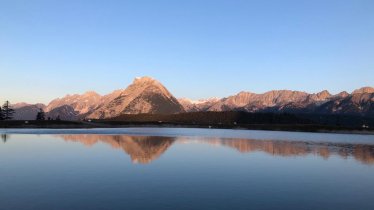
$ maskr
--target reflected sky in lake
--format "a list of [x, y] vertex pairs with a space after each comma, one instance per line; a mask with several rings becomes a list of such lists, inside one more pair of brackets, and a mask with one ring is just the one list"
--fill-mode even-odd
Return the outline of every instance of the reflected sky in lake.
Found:
[[279, 132], [279, 139], [274, 138], [278, 134], [263, 132], [245, 136], [241, 130], [238, 135], [233, 131], [227, 130], [225, 135], [219, 136], [216, 132], [223, 132], [197, 129], [168, 129], [164, 137], [160, 130], [152, 136], [149, 129], [136, 129], [137, 133], [123, 134], [106, 132], [92, 134], [61, 132], [51, 130], [46, 134], [35, 134], [2, 132], [0, 146], [0, 209], [194, 209], [374, 209], [373, 199], [374, 189], [374, 136], [364, 135], [320, 134]]

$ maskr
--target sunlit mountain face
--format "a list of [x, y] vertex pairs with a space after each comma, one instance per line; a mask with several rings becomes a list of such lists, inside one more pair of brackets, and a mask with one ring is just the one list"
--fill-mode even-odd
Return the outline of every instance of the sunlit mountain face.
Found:
[[243, 139], [221, 138], [176, 137], [146, 136], [109, 135], [78, 134], [80, 135], [57, 135], [61, 138], [68, 142], [78, 142], [90, 147], [98, 143], [104, 143], [109, 145], [115, 149], [120, 149], [131, 157], [132, 163], [148, 164], [156, 160], [170, 148], [174, 144], [186, 144], [190, 143], [207, 144], [214, 146], [222, 146], [228, 148], [234, 149], [241, 153], [245, 154], [257, 152], [263, 152], [274, 156], [291, 157], [314, 155], [326, 159], [333, 157], [343, 158], [344, 159], [353, 158], [361, 163], [370, 165], [374, 164], [374, 145], [362, 144], [338, 143], [327, 142], [272, 140]]
[[173, 114], [189, 112], [205, 112], [209, 111], [218, 112], [228, 111], [261, 112], [286, 113], [339, 114], [344, 114], [364, 116], [374, 116], [374, 87], [364, 87], [357, 89], [351, 93], [343, 92], [333, 95], [326, 90], [316, 93], [310, 93], [294, 90], [273, 90], [262, 93], [254, 93], [246, 91], [242, 91], [237, 94], [221, 98], [213, 98], [197, 100], [192, 100], [185, 98], [177, 99], [162, 83], [155, 79], [150, 77], [141, 77], [134, 79], [133, 83], [126, 88], [113, 91], [113, 92], [103, 96], [93, 91], [89, 91], [83, 94], [69, 94], [63, 97], [55, 99], [46, 105], [40, 104], [35, 105], [23, 103], [15, 104], [16, 114], [15, 119], [30, 120], [35, 119], [36, 114], [39, 109], [43, 108], [48, 116], [54, 119], [58, 117], [64, 120], [76, 120], [88, 118], [93, 119], [109, 119], [126, 114]]

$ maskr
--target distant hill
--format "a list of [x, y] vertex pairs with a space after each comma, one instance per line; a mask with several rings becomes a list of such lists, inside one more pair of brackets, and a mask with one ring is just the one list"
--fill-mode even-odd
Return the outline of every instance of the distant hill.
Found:
[[15, 109], [14, 119], [17, 120], [35, 120], [37, 114], [40, 110], [45, 108], [45, 105], [43, 104], [33, 104], [35, 105], [23, 103], [19, 103], [12, 106], [13, 109]]

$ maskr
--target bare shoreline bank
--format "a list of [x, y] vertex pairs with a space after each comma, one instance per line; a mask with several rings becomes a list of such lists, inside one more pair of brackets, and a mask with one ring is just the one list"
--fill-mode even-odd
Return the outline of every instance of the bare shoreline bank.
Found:
[[354, 134], [374, 135], [374, 129], [352, 128], [332, 126], [302, 124], [239, 124], [235, 125], [215, 124], [211, 125], [199, 124], [170, 123], [166, 122], [148, 122], [144, 123], [140, 122], [121, 122], [113, 121], [97, 122], [75, 121], [19, 121], [16, 120], [12, 121], [0, 121], [0, 130], [3, 129], [83, 129], [106, 128], [132, 128], [139, 127], [144, 128], [148, 127], [155, 128], [191, 128], [220, 129], [243, 130], [252, 130], [275, 131], [301, 132], [320, 133]]

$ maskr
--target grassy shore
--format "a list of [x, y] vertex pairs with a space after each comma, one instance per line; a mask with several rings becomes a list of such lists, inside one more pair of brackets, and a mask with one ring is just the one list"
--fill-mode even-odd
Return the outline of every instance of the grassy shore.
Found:
[[365, 129], [358, 127], [353, 127], [331, 126], [325, 125], [303, 124], [199, 124], [183, 123], [161, 122], [134, 122], [112, 121], [105, 120], [101, 121], [97, 120], [92, 122], [84, 121], [36, 121], [12, 120], [7, 121], [0, 121], [0, 128], [40, 129], [44, 128], [51, 129], [79, 129], [102, 128], [117, 128], [140, 127], [159, 127], [182, 128], [205, 128], [228, 129], [237, 129], [260, 130], [285, 131], [314, 132], [341, 133], [374, 134], [374, 129]]

